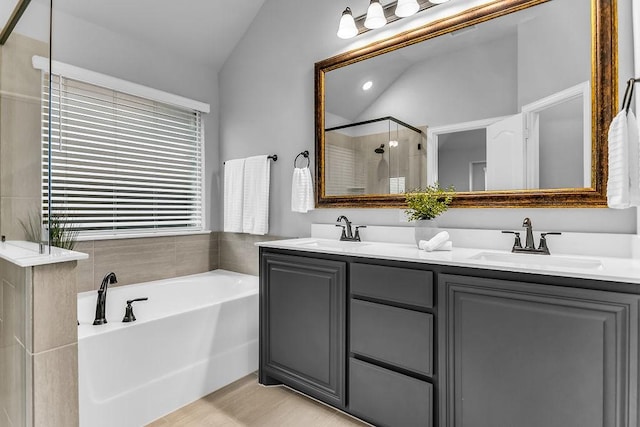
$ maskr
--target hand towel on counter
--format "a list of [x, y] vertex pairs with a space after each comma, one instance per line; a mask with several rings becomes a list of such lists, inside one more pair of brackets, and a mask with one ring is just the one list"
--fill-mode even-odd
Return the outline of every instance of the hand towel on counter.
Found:
[[429, 240], [420, 240], [418, 245], [420, 249], [430, 252], [436, 250], [452, 250], [452, 242], [448, 239], [450, 239], [449, 233], [446, 231], [442, 231], [437, 234]]
[[314, 209], [315, 200], [313, 190], [313, 183], [310, 171], [308, 167], [300, 168], [295, 167], [294, 170], [292, 179], [291, 200], [291, 209], [293, 212], [306, 213], [309, 211]]
[[243, 202], [244, 180], [245, 159], [233, 159], [225, 162], [224, 167], [224, 232], [242, 232], [243, 226]]
[[633, 112], [622, 110], [613, 120], [608, 131], [608, 149], [609, 153], [608, 166], [607, 199], [609, 208], [622, 209], [640, 204], [640, 139], [636, 120]]
[[270, 176], [270, 162], [266, 154], [259, 156], [255, 156], [245, 159], [244, 176], [243, 208], [242, 232], [258, 235], [264, 235], [268, 233], [269, 198]]

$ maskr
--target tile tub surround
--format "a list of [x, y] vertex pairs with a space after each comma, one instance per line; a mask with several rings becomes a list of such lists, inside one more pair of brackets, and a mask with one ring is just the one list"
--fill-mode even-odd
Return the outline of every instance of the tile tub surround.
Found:
[[77, 277], [78, 293], [98, 289], [104, 275], [112, 271], [116, 273], [119, 282], [111, 286], [120, 286], [205, 272], [219, 268], [219, 232], [207, 232], [199, 234], [153, 237], [86, 241], [78, 242], [76, 250], [89, 254], [89, 259], [78, 262]]
[[219, 268], [242, 273], [255, 275], [259, 275], [259, 252], [258, 248], [255, 244], [259, 242], [264, 242], [285, 239], [285, 237], [281, 237], [269, 235], [253, 235], [241, 233], [233, 233], [221, 232], [219, 239], [219, 251], [220, 255], [219, 262]]
[[0, 316], [2, 326], [0, 330], [0, 373], [1, 377], [0, 400], [0, 425], [21, 426], [73, 427], [78, 425], [77, 342], [76, 271], [77, 260], [51, 264], [22, 267], [0, 258], [0, 274], [2, 282], [2, 302]]

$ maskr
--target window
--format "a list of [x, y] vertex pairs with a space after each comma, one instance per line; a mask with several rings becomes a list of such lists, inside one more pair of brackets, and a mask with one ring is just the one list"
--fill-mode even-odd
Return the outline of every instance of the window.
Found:
[[[84, 236], [153, 231], [197, 231], [203, 228], [203, 130], [200, 110], [181, 107], [58, 75], [55, 66], [51, 81], [51, 135], [48, 129], [49, 110], [48, 93], [49, 77], [47, 72], [43, 72], [43, 134], [42, 155], [43, 211], [46, 217], [49, 200], [47, 189], [51, 188], [51, 213], [66, 220]], [[51, 144], [51, 182], [48, 169], [49, 144]]]

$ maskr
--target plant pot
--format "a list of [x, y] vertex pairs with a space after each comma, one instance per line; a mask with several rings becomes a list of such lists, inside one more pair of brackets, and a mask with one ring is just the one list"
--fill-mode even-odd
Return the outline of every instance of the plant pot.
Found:
[[416, 221], [414, 231], [415, 229], [415, 242], [418, 247], [420, 240], [429, 240], [441, 231], [438, 227], [437, 219], [432, 219], [430, 220], [420, 220]]

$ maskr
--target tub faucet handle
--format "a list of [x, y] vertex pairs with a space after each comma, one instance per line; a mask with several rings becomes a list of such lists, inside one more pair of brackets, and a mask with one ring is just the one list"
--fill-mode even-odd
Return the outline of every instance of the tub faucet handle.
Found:
[[144, 297], [142, 298], [138, 298], [126, 301], [127, 305], [125, 311], [125, 315], [122, 321], [123, 322], [131, 322], [136, 321], [133, 311], [132, 303], [140, 301], [144, 301], [148, 300], [148, 297]]

